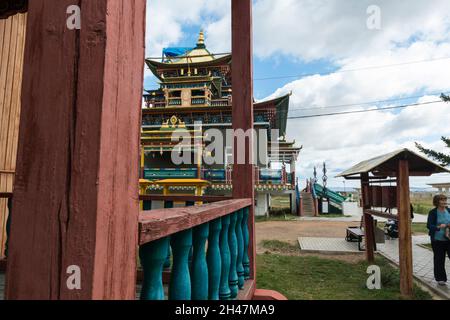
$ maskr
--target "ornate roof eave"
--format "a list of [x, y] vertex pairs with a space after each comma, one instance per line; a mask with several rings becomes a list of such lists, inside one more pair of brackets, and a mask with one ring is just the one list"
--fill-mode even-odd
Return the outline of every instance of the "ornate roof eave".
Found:
[[161, 84], [183, 83], [188, 83], [205, 82], [209, 82], [213, 81], [214, 77], [205, 75], [207, 76], [191, 76], [177, 77], [173, 77], [164, 79], [164, 83]]
[[154, 68], [155, 69], [171, 69], [185, 67], [193, 67], [210, 66], [214, 66], [223, 64], [227, 64], [231, 63], [232, 55], [228, 54], [222, 57], [218, 58], [217, 58], [211, 61], [196, 62], [188, 63], [167, 63], [155, 61], [156, 60], [146, 59], [145, 61], [147, 65], [150, 69]]
[[23, 13], [27, 11], [28, 7], [28, 0], [1, 0], [0, 3], [0, 19], [7, 19], [9, 16], [14, 15], [18, 13]]
[[292, 92], [278, 98], [257, 103], [254, 104], [254, 110], [269, 108], [275, 106], [277, 111], [276, 116], [276, 126], [280, 131], [281, 137], [286, 135], [287, 122], [289, 107], [289, 102]]

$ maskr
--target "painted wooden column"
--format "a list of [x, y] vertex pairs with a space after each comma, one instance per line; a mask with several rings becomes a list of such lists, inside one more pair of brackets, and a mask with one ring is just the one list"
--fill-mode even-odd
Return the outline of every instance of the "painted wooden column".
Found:
[[162, 279], [163, 266], [167, 253], [167, 249], [169, 246], [169, 236], [140, 246], [139, 251], [140, 262], [143, 268], [144, 276], [140, 298], [142, 300], [164, 300], [165, 297]]
[[193, 247], [192, 270], [192, 300], [208, 300], [208, 268], [206, 258], [205, 244], [209, 234], [209, 225], [210, 224], [206, 223], [195, 228], [193, 232]]
[[236, 232], [237, 212], [230, 215], [229, 237], [230, 261], [229, 285], [230, 289], [230, 297], [233, 299], [237, 297], [238, 291], [238, 282], [237, 265], [238, 245], [237, 241]]
[[[254, 129], [253, 118], [253, 61], [252, 56], [253, 52], [252, 43], [252, 0], [232, 0], [232, 43], [233, 65], [232, 69], [233, 87], [233, 98], [232, 109], [233, 129], [246, 131]], [[255, 178], [253, 147], [253, 134], [245, 140], [244, 148], [237, 145], [236, 138], [233, 143], [233, 156], [234, 160], [233, 171], [233, 198], [248, 198], [252, 199], [252, 204], [250, 208], [248, 221], [249, 225], [249, 247], [250, 269], [250, 279], [256, 279], [256, 249], [254, 216], [255, 212], [254, 203], [255, 196], [254, 192]], [[245, 163], [241, 164], [237, 163], [238, 155], [236, 151], [243, 152], [245, 149]]]
[[173, 255], [173, 264], [169, 290], [169, 300], [191, 300], [191, 282], [188, 261], [189, 252], [192, 245], [192, 229], [189, 229], [176, 234], [171, 237], [171, 243]]
[[221, 275], [221, 256], [219, 244], [220, 237], [220, 233], [222, 228], [222, 223], [220, 218], [210, 222], [210, 229], [208, 241], [207, 257], [208, 269], [208, 274], [209, 282], [208, 289], [209, 295], [208, 293], [209, 300], [219, 300], [219, 291]]
[[230, 216], [229, 215], [222, 217], [222, 228], [220, 236], [220, 245], [221, 265], [222, 263], [221, 269], [221, 273], [219, 293], [219, 298], [222, 300], [226, 300], [230, 299], [231, 292], [229, 286], [230, 257], [230, 253], [228, 239], [228, 231], [230, 223]]
[[[139, 205], [138, 199], [140, 122], [145, 35], [146, 0], [107, 0], [85, 1], [62, 0], [34, 0], [29, 2], [24, 62], [18, 155], [13, 203], [14, 211], [11, 227], [11, 241], [7, 268], [6, 299], [135, 299], [137, 232]], [[81, 4], [81, 30], [68, 30], [66, 8], [75, 4]], [[81, 280], [80, 286], [68, 277], [78, 274]]]
[[397, 192], [399, 227], [399, 257], [400, 279], [400, 292], [405, 297], [412, 297], [413, 291], [413, 273], [412, 250], [411, 220], [410, 211], [410, 200], [409, 177], [409, 165], [408, 160], [401, 159], [398, 164], [397, 181]]
[[363, 216], [365, 235], [365, 243], [366, 251], [365, 249], [366, 256], [366, 260], [371, 263], [374, 262], [374, 223], [373, 218], [370, 214], [366, 214], [364, 210], [371, 209], [371, 205], [364, 200], [367, 199], [366, 195], [367, 189], [369, 185], [369, 177], [368, 173], [361, 173], [361, 188], [362, 200]]

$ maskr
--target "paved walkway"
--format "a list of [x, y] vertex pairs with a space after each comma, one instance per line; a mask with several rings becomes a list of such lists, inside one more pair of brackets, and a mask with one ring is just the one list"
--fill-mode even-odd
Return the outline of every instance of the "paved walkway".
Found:
[[[433, 266], [433, 254], [431, 250], [419, 245], [430, 243], [429, 236], [413, 236], [413, 273], [414, 277], [422, 282], [436, 292], [450, 300], [450, 283], [446, 286], [439, 286], [434, 279]], [[398, 265], [399, 263], [398, 243], [398, 239], [393, 240], [386, 240], [386, 244], [378, 244], [377, 246], [379, 253]], [[450, 277], [450, 260], [446, 258], [446, 267], [447, 273]]]
[[307, 252], [326, 252], [333, 253], [337, 252], [342, 253], [364, 253], [358, 250], [357, 243], [353, 242], [349, 242], [342, 238], [334, 238], [312, 237], [299, 237], [298, 242], [302, 251]]

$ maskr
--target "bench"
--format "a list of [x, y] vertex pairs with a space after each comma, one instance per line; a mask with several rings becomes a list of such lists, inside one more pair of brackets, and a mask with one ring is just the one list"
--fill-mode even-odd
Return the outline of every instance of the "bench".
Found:
[[[363, 239], [365, 235], [363, 228], [363, 217], [362, 217], [360, 222], [360, 226], [351, 226], [347, 227], [346, 232], [346, 241], [351, 242], [358, 242], [358, 249], [359, 251], [363, 251], [366, 249], [360, 245], [363, 243]], [[374, 231], [375, 235], [374, 244], [374, 250], [377, 251], [377, 241], [376, 237], [378, 232], [377, 221], [378, 220], [374, 220]], [[384, 240], [384, 233], [381, 231], [383, 234], [381, 235]], [[384, 241], [382, 242], [378, 242], [380, 243], [384, 243]]]
[[346, 241], [350, 242], [354, 242], [357, 241], [358, 243], [358, 248], [359, 252], [365, 250], [361, 248], [361, 243], [363, 240], [364, 235], [364, 231], [359, 227], [353, 227], [351, 226], [346, 229]]

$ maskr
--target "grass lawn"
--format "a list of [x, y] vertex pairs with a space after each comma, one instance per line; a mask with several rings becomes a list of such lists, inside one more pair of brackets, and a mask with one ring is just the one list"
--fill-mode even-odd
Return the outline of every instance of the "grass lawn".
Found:
[[[258, 287], [270, 289], [278, 291], [291, 300], [384, 300], [401, 299], [399, 291], [399, 271], [390, 265], [387, 260], [377, 256], [375, 264], [381, 267], [382, 290], [370, 290], [365, 286], [368, 276], [366, 272], [368, 265], [365, 261], [354, 263], [330, 259], [325, 256], [310, 256], [292, 255], [293, 251], [299, 253], [299, 247], [278, 241], [267, 241], [262, 243], [266, 248], [278, 251], [274, 253], [258, 254], [257, 259], [257, 271]], [[432, 298], [428, 293], [415, 286], [413, 298], [423, 300]]]
[[426, 223], [412, 223], [412, 232], [416, 234], [422, 233], [427, 234], [428, 234], [428, 229], [426, 227]]
[[321, 214], [323, 213], [319, 214], [319, 217], [326, 218], [339, 218], [348, 217], [352, 217], [351, 215], [337, 214]]
[[[426, 223], [412, 223], [412, 233], [415, 234], [428, 234], [428, 230], [426, 227]], [[384, 222], [380, 222], [377, 224], [379, 228], [383, 229], [385, 224]]]
[[429, 211], [433, 209], [435, 207], [432, 205], [432, 201], [421, 199], [411, 199], [411, 204], [412, 204], [414, 209], [414, 213], [428, 215]]
[[293, 215], [288, 214], [284, 215], [269, 215], [269, 217], [261, 216], [257, 216], [255, 217], [255, 221], [256, 223], [260, 222], [273, 221], [290, 221], [295, 220], [295, 216]]

